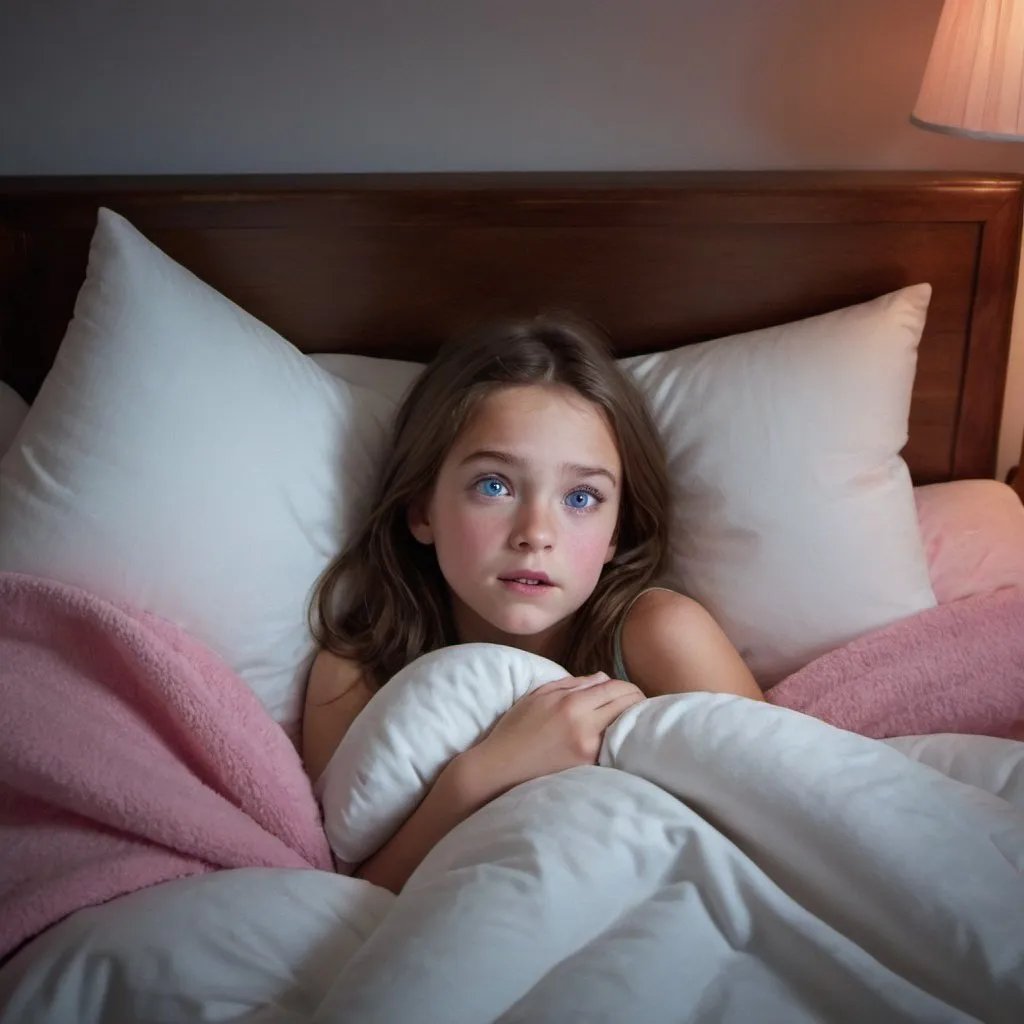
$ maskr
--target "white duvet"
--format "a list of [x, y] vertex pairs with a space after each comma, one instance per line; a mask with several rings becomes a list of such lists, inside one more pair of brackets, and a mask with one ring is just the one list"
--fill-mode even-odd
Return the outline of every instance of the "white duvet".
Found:
[[[240, 870], [169, 883], [77, 913], [27, 947], [0, 972], [0, 1021], [7, 1022], [176, 1021], [217, 1020], [446, 1024], [462, 1022], [765, 1022], [1024, 1022], [1024, 743], [946, 736], [879, 743], [841, 731], [794, 712], [731, 697], [702, 694], [659, 698], [631, 708], [607, 733], [599, 766], [579, 768], [519, 786], [472, 816], [434, 848], [397, 898], [360, 880], [317, 872]], [[412, 763], [425, 787], [451, 740], [414, 737], [397, 688], [388, 715], [368, 716], [364, 741], [375, 732], [390, 791], [382, 791], [383, 806], [406, 785], [383, 762]], [[342, 773], [359, 768], [359, 735], [334, 765]]]

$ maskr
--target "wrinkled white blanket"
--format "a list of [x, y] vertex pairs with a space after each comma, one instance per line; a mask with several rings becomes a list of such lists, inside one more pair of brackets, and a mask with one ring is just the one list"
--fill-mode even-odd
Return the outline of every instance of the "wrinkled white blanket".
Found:
[[[101, 1020], [100, 1008], [117, 1010], [116, 1019], [386, 1022], [709, 1022], [982, 1021], [993, 1024], [1024, 1021], [1024, 744], [973, 736], [882, 742], [853, 735], [791, 711], [729, 697], [702, 694], [661, 698], [632, 708], [608, 731], [599, 767], [580, 768], [519, 786], [472, 816], [431, 851], [397, 899], [358, 880], [315, 872], [232, 872], [161, 886], [76, 915], [29, 947], [0, 973], [2, 1021], [57, 1021], [77, 992], [77, 1021]], [[909, 757], [931, 760], [994, 791], [958, 781]]]
[[[1024, 814], [997, 796], [961, 784], [887, 746], [789, 711], [736, 698], [703, 694], [655, 699], [628, 711], [608, 732], [599, 767], [581, 768], [524, 785], [482, 810], [439, 845], [419, 868], [382, 924], [341, 970], [320, 1010], [321, 1019], [364, 1022], [593, 1021], [813, 1021], [948, 1020], [1021, 1021], [1024, 1014]], [[1018, 745], [1003, 741], [1006, 758], [1016, 759]]]

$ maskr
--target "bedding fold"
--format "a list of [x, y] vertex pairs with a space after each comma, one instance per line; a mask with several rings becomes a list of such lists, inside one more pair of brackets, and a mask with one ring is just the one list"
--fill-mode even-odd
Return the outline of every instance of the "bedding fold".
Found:
[[8, 572], [0, 575], [0, 701], [4, 714], [0, 751], [0, 906], [0, 958], [71, 912], [162, 881], [230, 867], [332, 868], [316, 802], [294, 747], [242, 680], [207, 649], [177, 627], [148, 614], [117, 607], [75, 587]]

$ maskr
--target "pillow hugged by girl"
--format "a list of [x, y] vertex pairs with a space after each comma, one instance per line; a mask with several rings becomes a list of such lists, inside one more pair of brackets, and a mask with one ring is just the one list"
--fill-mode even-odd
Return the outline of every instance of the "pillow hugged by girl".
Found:
[[[572, 676], [540, 687], [515, 704], [479, 744], [450, 761], [412, 817], [355, 873], [397, 892], [433, 845], [474, 810], [523, 781], [596, 760], [604, 730], [627, 708], [649, 696], [695, 690], [726, 692], [761, 700], [761, 692], [734, 647], [700, 604], [655, 584], [667, 558], [670, 492], [661, 443], [639, 393], [616, 364], [603, 338], [584, 322], [544, 316], [531, 320], [492, 324], [444, 346], [401, 403], [369, 516], [353, 540], [322, 576], [314, 600], [313, 627], [322, 648], [311, 669], [303, 722], [303, 757], [311, 778], [319, 776], [351, 724], [379, 686], [421, 654], [455, 643], [492, 642], [531, 651], [567, 667]], [[347, 606], [336, 599], [339, 586], [352, 596]]]

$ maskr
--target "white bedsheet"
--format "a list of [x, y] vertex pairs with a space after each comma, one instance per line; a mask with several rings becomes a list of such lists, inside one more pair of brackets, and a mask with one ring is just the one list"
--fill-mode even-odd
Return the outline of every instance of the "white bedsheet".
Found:
[[397, 898], [358, 880], [312, 872], [236, 871], [160, 886], [75, 915], [26, 948], [0, 974], [0, 1021], [13, 1021], [195, 1020], [404, 1022], [643, 1022], [982, 1021], [993, 1024], [1024, 1021], [1024, 808], [908, 758], [921, 757], [1019, 801], [1022, 744], [947, 736], [879, 744], [791, 712], [730, 697], [691, 695], [649, 701], [630, 710], [608, 732], [599, 767], [581, 768], [520, 786], [471, 817], [434, 848]]

